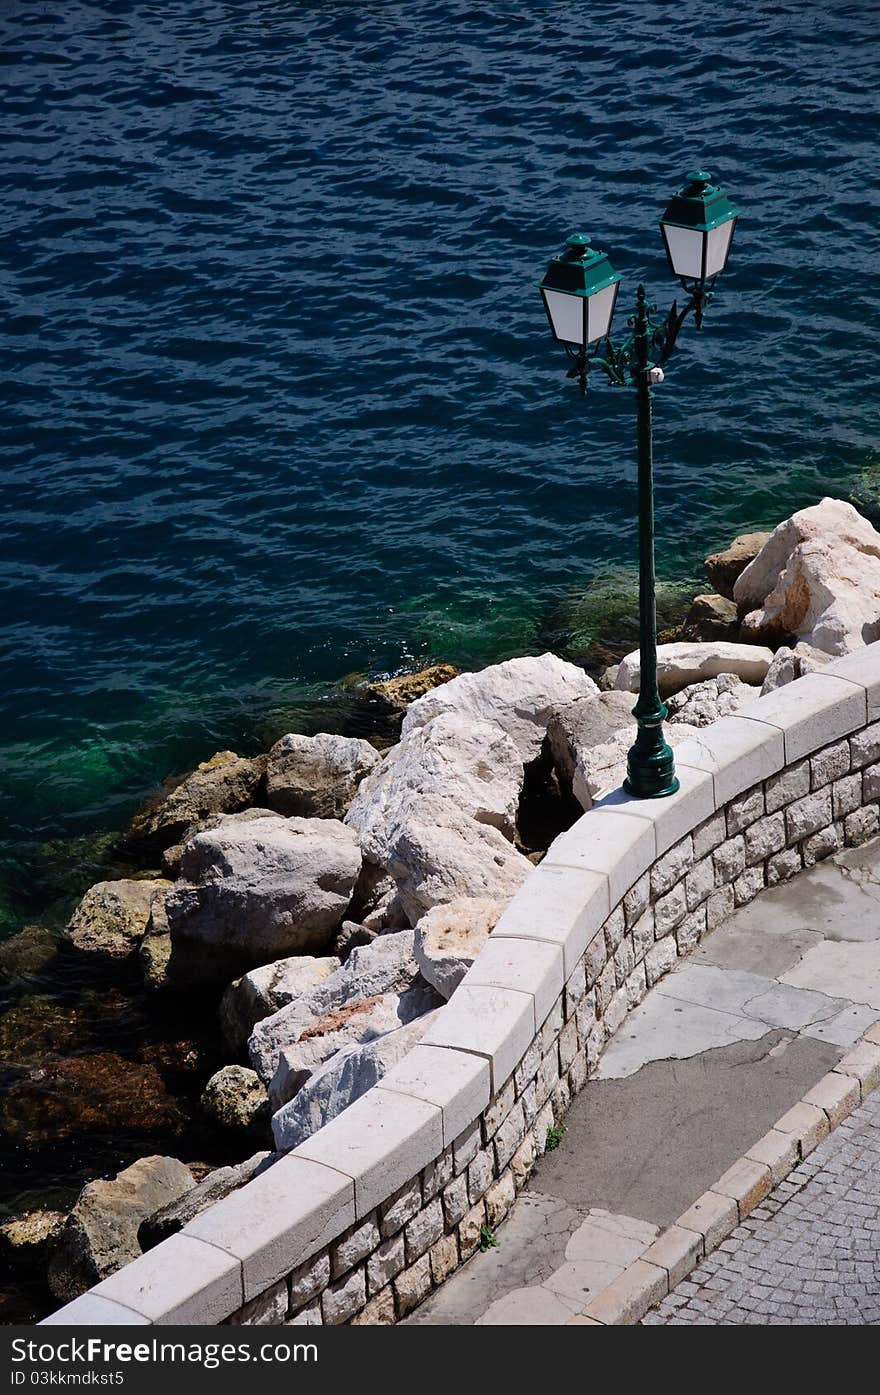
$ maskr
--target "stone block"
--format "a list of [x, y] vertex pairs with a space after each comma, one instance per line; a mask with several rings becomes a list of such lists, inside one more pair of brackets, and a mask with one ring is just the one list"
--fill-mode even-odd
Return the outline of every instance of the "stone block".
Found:
[[631, 1009], [637, 1006], [643, 999], [647, 990], [646, 973], [644, 963], [639, 963], [623, 985], [626, 994], [627, 1008]]
[[796, 843], [830, 824], [832, 820], [832, 810], [831, 791], [826, 788], [800, 800], [787, 807], [785, 814], [788, 843]]
[[435, 1286], [440, 1284], [457, 1268], [459, 1261], [457, 1235], [451, 1234], [440, 1239], [432, 1248], [430, 1252], [430, 1260], [432, 1280]]
[[851, 768], [855, 770], [876, 763], [880, 758], [880, 721], [876, 721], [859, 732], [854, 732], [850, 737]]
[[678, 955], [683, 957], [691, 952], [699, 942], [706, 930], [707, 920], [707, 911], [705, 905], [686, 917], [676, 929], [675, 934]]
[[420, 1210], [422, 1203], [421, 1187], [418, 1178], [411, 1178], [386, 1199], [379, 1211], [381, 1235], [386, 1238], [394, 1235]]
[[640, 877], [623, 898], [625, 921], [627, 928], [634, 924], [642, 915], [648, 907], [650, 900], [650, 873], [647, 872]]
[[594, 928], [603, 923], [610, 911], [655, 860], [655, 837], [653, 821], [612, 805], [597, 804], [577, 821], [573, 827], [555, 840], [541, 866], [525, 885], [530, 888], [543, 868], [562, 867], [587, 872], [604, 879], [609, 895], [605, 911]]
[[393, 1325], [395, 1321], [395, 1306], [393, 1288], [389, 1286], [369, 1301], [351, 1320], [351, 1325]]
[[728, 836], [733, 836], [742, 832], [763, 816], [765, 811], [763, 786], [759, 785], [746, 791], [728, 804], [726, 812]]
[[406, 1262], [410, 1265], [433, 1246], [442, 1235], [444, 1230], [444, 1221], [442, 1205], [439, 1196], [421, 1210], [407, 1225], [404, 1232], [406, 1245]]
[[516, 1098], [515, 1082], [512, 1076], [490, 1102], [483, 1114], [483, 1141], [489, 1142], [512, 1108]]
[[804, 866], [808, 868], [825, 859], [843, 847], [844, 843], [844, 829], [842, 822], [833, 824], [804, 840], [802, 847], [802, 851]]
[[634, 957], [636, 962], [641, 961], [652, 946], [655, 938], [655, 921], [653, 908], [648, 908], [633, 926], [631, 932]]
[[715, 885], [714, 865], [710, 856], [706, 856], [694, 866], [685, 879], [685, 888], [688, 911], [693, 911], [711, 895]]
[[523, 1110], [521, 1103], [517, 1103], [495, 1135], [494, 1142], [496, 1158], [496, 1172], [500, 1174], [510, 1161], [525, 1136], [526, 1125]]
[[290, 1289], [291, 1311], [297, 1310], [326, 1287], [330, 1280], [330, 1259], [328, 1251], [324, 1251], [295, 1269], [290, 1278]]
[[479, 1151], [482, 1141], [481, 1123], [479, 1117], [474, 1123], [466, 1127], [454, 1141], [453, 1149], [455, 1174], [458, 1175], [466, 1170], [469, 1164]]
[[861, 685], [866, 690], [867, 708], [867, 721], [874, 723], [880, 716], [880, 650], [875, 642], [834, 660], [828, 667], [829, 672], [840, 678], [844, 678]]
[[[320, 1158], [289, 1155], [190, 1221], [180, 1234], [201, 1240], [241, 1262], [245, 1302], [251, 1299], [310, 1258], [357, 1219], [352, 1180]], [[322, 1138], [348, 1117], [357, 1104], [319, 1133]], [[148, 1253], [158, 1255], [164, 1245]]]
[[625, 914], [622, 901], [614, 908], [604, 924], [603, 931], [605, 938], [607, 954], [610, 958], [615, 952], [623, 939], [626, 927]]
[[427, 1295], [431, 1291], [432, 1283], [430, 1261], [430, 1255], [424, 1254], [415, 1263], [396, 1277], [393, 1283], [399, 1316], [404, 1317], [416, 1307]]
[[813, 1104], [826, 1114], [832, 1130], [857, 1107], [860, 1101], [860, 1086], [857, 1079], [832, 1071], [827, 1074], [809, 1091], [803, 1097], [803, 1103]]
[[515, 1199], [515, 1190], [512, 1172], [508, 1171], [502, 1175], [494, 1185], [488, 1191], [485, 1198], [487, 1222], [490, 1228], [495, 1229], [507, 1215]]
[[783, 1115], [775, 1124], [774, 1131], [792, 1134], [796, 1139], [800, 1156], [804, 1158], [826, 1137], [829, 1131], [828, 1117], [823, 1109], [816, 1105], [800, 1101]]
[[304, 1326], [313, 1325], [323, 1325], [322, 1306], [319, 1298], [300, 1310], [283, 1325], [288, 1326], [300, 1325]]
[[151, 1319], [114, 1301], [98, 1296], [91, 1289], [41, 1320], [39, 1325], [88, 1326], [98, 1327], [128, 1325], [151, 1325]]
[[784, 814], [780, 811], [773, 814], [762, 817], [744, 831], [746, 864], [750, 865], [766, 859], [785, 848], [786, 842], [786, 832]]
[[710, 896], [706, 904], [707, 914], [707, 928], [710, 932], [726, 920], [733, 913], [735, 904], [732, 884], [721, 887]]
[[810, 792], [810, 771], [809, 760], [805, 759], [788, 766], [777, 774], [768, 778], [765, 784], [765, 805], [767, 813], [771, 814], [779, 810]]
[[636, 1325], [650, 1308], [669, 1292], [669, 1276], [666, 1269], [643, 1259], [638, 1259], [631, 1264], [595, 1298], [587, 1305], [584, 1315], [603, 1325]]
[[242, 1264], [226, 1250], [180, 1231], [93, 1287], [85, 1297], [102, 1300], [139, 1314], [154, 1325], [217, 1325], [277, 1279], [278, 1274], [249, 1294], [242, 1294]]
[[444, 1190], [442, 1198], [446, 1225], [450, 1227], [456, 1226], [464, 1216], [469, 1208], [469, 1202], [467, 1180], [467, 1175], [463, 1173], [452, 1180]]
[[698, 862], [705, 858], [727, 838], [725, 813], [722, 808], [693, 831], [694, 859]]
[[487, 1105], [490, 1097], [490, 1067], [488, 1062], [479, 1056], [451, 1048], [426, 1045], [424, 1038], [383, 1077], [383, 1088], [397, 1093], [410, 1096], [440, 1109], [443, 1145], [447, 1148]]
[[865, 726], [867, 709], [865, 687], [830, 673], [826, 670], [812, 673], [767, 694], [740, 710], [738, 717], [745, 719], [753, 717], [774, 727], [785, 735], [785, 764], [793, 762]]
[[[566, 983], [564, 993], [564, 1014], [566, 1021], [573, 1017], [578, 1006], [585, 996], [586, 990], [585, 970], [582, 959], [578, 964]], [[535, 1071], [530, 1072], [533, 1076]]]
[[694, 826], [710, 817], [716, 808], [714, 781], [709, 773], [694, 767], [686, 760], [679, 759], [682, 746], [691, 744], [689, 740], [675, 747], [676, 773], [679, 780], [679, 790], [661, 800], [633, 798], [622, 789], [615, 790], [596, 803], [594, 810], [619, 810], [642, 819], [653, 826], [656, 846], [655, 856], [659, 857], [691, 831]]
[[765, 877], [763, 865], [757, 865], [746, 870], [733, 884], [734, 900], [737, 907], [745, 905], [752, 901], [765, 886]]
[[563, 951], [561, 946], [543, 941], [510, 937], [496, 931], [491, 936], [468, 971], [463, 983], [469, 987], [486, 987], [508, 989], [531, 994], [533, 998], [536, 1030], [543, 1024], [563, 989]]
[[493, 936], [541, 941], [557, 946], [563, 952], [563, 971], [566, 976], [573, 972], [589, 941], [603, 925], [611, 910], [608, 879], [603, 872], [550, 861], [561, 839], [557, 839], [544, 860], [526, 879], [496, 925]]
[[796, 1165], [799, 1160], [798, 1140], [794, 1134], [772, 1129], [747, 1150], [745, 1157], [770, 1169], [772, 1185], [778, 1185]]
[[848, 846], [858, 846], [872, 838], [880, 828], [880, 811], [874, 806], [861, 809], [846, 817], [844, 821], [844, 833], [845, 841]]
[[862, 790], [862, 776], [857, 772], [837, 780], [832, 787], [832, 800], [833, 818], [837, 821], [856, 811], [861, 806]]
[[379, 1243], [379, 1230], [375, 1213], [361, 1224], [349, 1230], [331, 1249], [331, 1266], [333, 1278], [337, 1278], [356, 1265], [374, 1250]]
[[441, 1192], [453, 1176], [454, 1170], [453, 1147], [449, 1144], [440, 1158], [428, 1164], [422, 1174], [422, 1196], [425, 1203], [430, 1201]]
[[863, 802], [868, 804], [880, 798], [880, 762], [864, 769], [862, 777], [862, 792]]
[[[614, 965], [617, 988], [623, 986], [635, 967], [635, 961], [632, 943], [630, 939], [626, 939], [619, 946], [614, 957]], [[567, 1063], [561, 1062], [564, 1070]]]
[[779, 771], [786, 764], [784, 740], [781, 731], [759, 719], [759, 713], [753, 719], [738, 713], [733, 716], [724, 717], [705, 728], [696, 730], [693, 736], [676, 747], [676, 769], [689, 765], [711, 774], [713, 778], [715, 808], [720, 808], [745, 790]]
[[738, 1224], [739, 1218], [737, 1202], [732, 1198], [710, 1190], [703, 1194], [688, 1210], [679, 1217], [676, 1223], [680, 1228], [692, 1231], [702, 1236], [705, 1250], [707, 1254], [725, 1239]]
[[269, 1289], [246, 1304], [228, 1320], [231, 1325], [278, 1325], [284, 1322], [288, 1315], [289, 1305], [288, 1287], [285, 1280], [281, 1280]]
[[769, 1166], [750, 1158], [742, 1157], [731, 1166], [713, 1186], [712, 1190], [723, 1196], [730, 1196], [737, 1204], [740, 1222], [769, 1194], [772, 1186], [772, 1178]]
[[[450, 1047], [484, 1057], [489, 1061], [491, 1071], [490, 1094], [497, 1092], [511, 1074], [531, 1044], [536, 1028], [533, 995], [515, 990], [485, 987], [470, 987], [465, 979], [422, 1037], [422, 1046]], [[364, 1101], [360, 1100], [351, 1109]]]
[[796, 847], [776, 854], [768, 860], [766, 872], [767, 885], [771, 887], [779, 884], [789, 879], [801, 870], [803, 864], [802, 855]]
[[669, 936], [656, 943], [646, 956], [645, 965], [648, 986], [652, 986], [671, 970], [677, 959], [676, 943], [673, 937]]
[[854, 1045], [838, 1063], [834, 1071], [857, 1079], [861, 1088], [861, 1098], [865, 1097], [880, 1085], [880, 1046], [867, 1040], [863, 1040]]
[[[444, 1150], [441, 1109], [419, 1099], [384, 1088], [384, 1082], [375, 1086], [298, 1147], [296, 1157], [332, 1167], [353, 1181], [355, 1193], [355, 1220], [364, 1217], [406, 1181], [417, 1176], [425, 1165]], [[454, 1010], [454, 1004], [448, 1004], [439, 1017]], [[282, 1162], [270, 1171], [269, 1176], [286, 1164]], [[233, 1196], [245, 1195], [246, 1187]], [[461, 987], [456, 994], [455, 1002], [462, 992]]]
[[322, 1313], [324, 1325], [342, 1325], [366, 1304], [366, 1279], [364, 1267], [360, 1267], [326, 1289], [322, 1295]]
[[845, 739], [822, 749], [810, 757], [811, 789], [815, 791], [841, 778], [850, 771], [850, 741]]
[[459, 1225], [458, 1232], [460, 1255], [463, 1262], [479, 1248], [481, 1228], [485, 1222], [486, 1212], [485, 1203], [482, 1199], [466, 1213]]
[[641, 1259], [667, 1271], [670, 1291], [687, 1276], [703, 1256], [703, 1236], [675, 1225], [671, 1225], [643, 1252]]
[[654, 902], [682, 881], [694, 864], [693, 838], [689, 835], [677, 843], [651, 867], [650, 878], [651, 898]]
[[468, 1192], [470, 1203], [475, 1204], [480, 1198], [484, 1196], [495, 1174], [494, 1165], [494, 1149], [490, 1146], [478, 1153], [468, 1169]]
[[716, 884], [720, 886], [732, 883], [745, 870], [745, 844], [743, 835], [739, 834], [728, 839], [715, 850], [713, 856]]
[[366, 1267], [368, 1291], [371, 1297], [386, 1289], [391, 1282], [405, 1267], [405, 1242], [403, 1233], [398, 1233], [391, 1238], [382, 1242], [368, 1259]]
[[511, 1169], [516, 1190], [519, 1191], [528, 1179], [534, 1167], [537, 1155], [536, 1144], [530, 1133], [523, 1141], [511, 1160]]
[[654, 914], [655, 936], [659, 939], [671, 932], [684, 918], [687, 913], [687, 904], [686, 893], [684, 884], [680, 883], [654, 903]]

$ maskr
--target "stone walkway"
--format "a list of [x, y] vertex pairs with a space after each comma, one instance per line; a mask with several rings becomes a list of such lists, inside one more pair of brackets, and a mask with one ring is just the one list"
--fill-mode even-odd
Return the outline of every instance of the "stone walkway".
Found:
[[[880, 839], [864, 848], [848, 850], [773, 889], [733, 915], [631, 1012], [565, 1118], [565, 1133], [559, 1148], [544, 1155], [499, 1233], [497, 1248], [476, 1255], [408, 1319], [411, 1324], [548, 1325], [567, 1323], [708, 1188], [834, 1065], [880, 1015]], [[835, 1134], [824, 1147], [834, 1150]]]
[[647, 1325], [815, 1325], [880, 1325], [880, 1094], [878, 1090], [788, 1176], [730, 1237], [642, 1321]]

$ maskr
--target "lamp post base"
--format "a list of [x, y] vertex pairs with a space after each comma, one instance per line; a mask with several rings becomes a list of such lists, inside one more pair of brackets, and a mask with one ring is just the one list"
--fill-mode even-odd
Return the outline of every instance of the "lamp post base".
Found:
[[673, 751], [664, 739], [661, 719], [653, 724], [640, 721], [636, 742], [627, 754], [627, 776], [623, 783], [624, 790], [634, 798], [660, 798], [674, 794], [681, 786], [675, 774]]

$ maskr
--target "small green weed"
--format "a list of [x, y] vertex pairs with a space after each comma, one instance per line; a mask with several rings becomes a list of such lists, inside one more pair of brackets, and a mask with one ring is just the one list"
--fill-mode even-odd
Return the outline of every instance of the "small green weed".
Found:
[[565, 1128], [560, 1125], [550, 1125], [547, 1130], [545, 1144], [545, 1151], [551, 1151], [555, 1149], [560, 1145], [565, 1133]]
[[479, 1247], [482, 1253], [498, 1246], [497, 1238], [494, 1231], [489, 1225], [483, 1224], [480, 1230]]

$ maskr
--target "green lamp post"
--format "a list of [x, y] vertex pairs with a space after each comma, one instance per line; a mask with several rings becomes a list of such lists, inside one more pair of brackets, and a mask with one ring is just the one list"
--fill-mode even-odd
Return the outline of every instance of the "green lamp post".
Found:
[[568, 238], [563, 253], [552, 260], [540, 288], [553, 336], [566, 347], [571, 363], [567, 376], [578, 379], [584, 394], [590, 373], [599, 367], [613, 386], [635, 388], [637, 411], [640, 638], [640, 691], [633, 712], [638, 724], [637, 738], [628, 755], [625, 789], [634, 796], [655, 798], [671, 795], [679, 788], [672, 751], [662, 733], [667, 710], [658, 689], [654, 540], [652, 433], [653, 386], [664, 380], [663, 366], [671, 355], [686, 317], [691, 313], [699, 329], [717, 277], [726, 267], [738, 211], [706, 172], [694, 172], [671, 201], [660, 222], [669, 265], [689, 297], [680, 311], [674, 301], [664, 321], [655, 320], [643, 286], [638, 286], [635, 315], [627, 321], [631, 332], [623, 343], [615, 346], [610, 336], [620, 279], [605, 254], [593, 248], [587, 236], [577, 232]]

